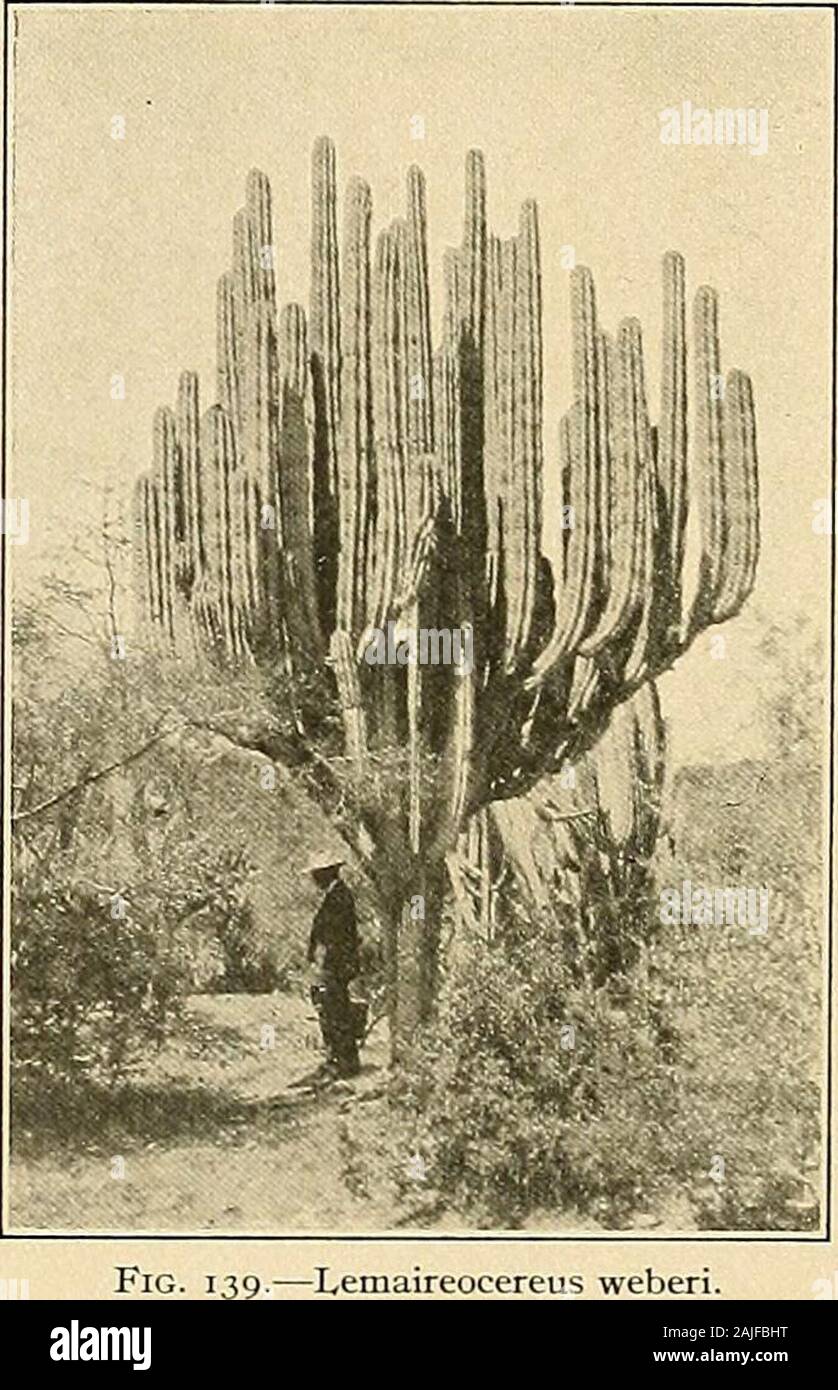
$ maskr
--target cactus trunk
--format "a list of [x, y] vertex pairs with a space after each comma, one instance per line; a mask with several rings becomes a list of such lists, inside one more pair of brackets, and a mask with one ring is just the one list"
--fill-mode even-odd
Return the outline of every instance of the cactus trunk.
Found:
[[384, 956], [390, 1004], [389, 1008], [392, 1054], [395, 1060], [401, 1056], [417, 1028], [431, 1019], [438, 988], [440, 963], [440, 936], [446, 879], [444, 862], [417, 861], [408, 855], [399, 873], [393, 871], [399, 860], [391, 857], [384, 877], [383, 888], [385, 949]]

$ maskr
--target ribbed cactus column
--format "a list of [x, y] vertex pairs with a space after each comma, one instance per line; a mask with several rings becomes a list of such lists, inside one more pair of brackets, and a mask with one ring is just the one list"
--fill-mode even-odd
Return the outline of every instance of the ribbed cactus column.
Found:
[[573, 865], [573, 872], [561, 872], [561, 893], [573, 905], [576, 928], [576, 945], [580, 966], [596, 986], [625, 977], [654, 938], [659, 918], [654, 899], [653, 859], [662, 832], [667, 745], [657, 689], [652, 681], [640, 689], [630, 701], [616, 709], [602, 739], [582, 761], [579, 785], [572, 805], [584, 808], [584, 815], [567, 814], [567, 801], [553, 779], [546, 780], [531, 794], [533, 807], [550, 829], [551, 860], [556, 866]]
[[448, 865], [455, 899], [467, 928], [489, 942], [498, 931], [511, 894], [534, 909], [545, 910], [558, 901], [573, 908], [574, 932], [568, 935], [568, 950], [597, 986], [630, 970], [655, 931], [652, 860], [662, 831], [662, 807], [666, 774], [666, 736], [656, 685], [650, 681], [615, 711], [598, 744], [575, 765], [571, 782], [565, 775], [544, 778], [527, 796], [493, 804], [474, 815]]
[[331, 141], [322, 137], [315, 143], [312, 167], [312, 219], [309, 351], [313, 399], [312, 470], [317, 499], [314, 526], [315, 553], [321, 620], [325, 630], [331, 629], [335, 620], [335, 585], [340, 542], [339, 529], [340, 464], [339, 453], [341, 394], [341, 304], [338, 251], [335, 150]]
[[[152, 473], [136, 485], [137, 594], [161, 651], [200, 652], [218, 663], [256, 662], [270, 673], [306, 671], [319, 690], [310, 712], [295, 707], [288, 722], [297, 762], [309, 762], [330, 805], [345, 804], [374, 847], [368, 867], [386, 906], [397, 1033], [405, 1036], [432, 1005], [444, 863], [473, 814], [491, 802], [516, 797], [596, 744], [614, 709], [670, 666], [702, 630], [737, 613], [753, 587], [758, 551], [758, 511], [754, 412], [750, 380], [739, 371], [722, 376], [716, 295], [705, 286], [695, 296], [692, 354], [688, 353], [685, 266], [675, 252], [664, 257], [662, 390], [659, 424], [651, 424], [640, 325], [628, 318], [612, 336], [602, 328], [591, 273], [580, 267], [569, 276], [574, 394], [556, 440], [544, 435], [540, 241], [535, 203], [524, 204], [516, 233], [504, 240], [490, 228], [484, 158], [474, 150], [467, 155], [463, 240], [442, 254], [446, 308], [436, 346], [431, 333], [427, 208], [423, 175], [408, 170], [405, 212], [374, 235], [370, 189], [353, 178], [340, 205], [334, 147], [322, 138], [313, 153], [310, 313], [294, 302], [275, 309], [283, 262], [274, 245], [269, 181], [252, 171], [233, 229], [233, 257], [217, 291], [217, 402], [198, 417], [198, 384], [192, 373], [182, 376], [176, 412], [157, 413]], [[448, 635], [447, 662], [369, 662], [370, 644], [391, 622], [402, 636], [416, 629]], [[562, 547], [549, 559], [542, 550], [542, 514], [547, 507], [566, 509]], [[346, 747], [338, 757], [318, 746], [330, 707], [342, 712]], [[700, 552], [694, 564], [685, 537], [693, 514]], [[469, 648], [469, 662], [450, 660], [454, 633]]]

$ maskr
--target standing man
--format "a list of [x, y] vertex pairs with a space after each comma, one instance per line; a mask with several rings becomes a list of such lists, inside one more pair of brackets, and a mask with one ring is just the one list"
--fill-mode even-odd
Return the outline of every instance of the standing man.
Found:
[[323, 1039], [327, 1055], [325, 1070], [340, 1077], [356, 1076], [360, 1067], [353, 1015], [348, 989], [349, 983], [359, 972], [359, 942], [354, 901], [351, 892], [339, 875], [343, 861], [322, 857], [310, 863], [306, 871], [324, 895], [313, 921], [308, 948], [308, 962], [319, 966], [319, 980], [312, 990], [312, 996], [318, 1008]]

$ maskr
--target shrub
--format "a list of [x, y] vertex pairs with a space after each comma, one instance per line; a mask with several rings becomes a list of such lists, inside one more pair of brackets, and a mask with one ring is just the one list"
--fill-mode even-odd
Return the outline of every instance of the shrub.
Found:
[[196, 962], [207, 959], [204, 947], [216, 943], [219, 971], [246, 971], [248, 907], [246, 895], [247, 866], [241, 857], [213, 862], [192, 839], [171, 839], [154, 861], [154, 875], [122, 888], [118, 896], [95, 886], [104, 866], [91, 878], [81, 875], [75, 855], [57, 855], [19, 875], [12, 895], [11, 968], [12, 1065], [18, 1082], [46, 1078], [72, 1084], [84, 1079], [112, 1084], [125, 1078], [152, 1047], [160, 1046], [178, 1017], [184, 996], [196, 987]]
[[660, 984], [651, 984], [649, 971], [641, 968], [621, 993], [619, 1008], [606, 986], [596, 986], [568, 962], [564, 925], [554, 912], [529, 918], [516, 911], [511, 927], [496, 945], [467, 951], [450, 971], [436, 1024], [422, 1036], [404, 1070], [393, 1081], [392, 1102], [397, 1123], [398, 1170], [405, 1199], [414, 1203], [417, 1185], [404, 1182], [404, 1156], [412, 1152], [424, 1159], [428, 1197], [473, 1213], [481, 1224], [515, 1227], [536, 1209], [570, 1208], [617, 1227], [651, 1200], [673, 1167], [661, 1159], [675, 1107], [674, 1067], [678, 1041], [667, 1016]]
[[276, 965], [268, 953], [258, 945], [252, 908], [249, 902], [237, 894], [231, 894], [227, 910], [218, 916], [216, 930], [223, 962], [223, 972], [216, 986], [226, 993], [268, 993], [278, 986], [279, 977]]
[[[820, 996], [819, 915], [808, 905], [770, 922], [764, 938], [737, 929], [685, 927], [668, 931], [666, 949], [679, 963], [683, 985], [681, 1027], [686, 1066], [681, 1079], [678, 1122], [683, 1169], [691, 1173], [690, 1198], [696, 1223], [701, 1230], [813, 1230], [819, 1219], [821, 1099], [818, 1081], [822, 1008]], [[707, 881], [725, 881], [723, 871]]]
[[678, 1228], [772, 1231], [814, 1229], [818, 1222], [820, 1088], [815, 1083], [818, 1033], [818, 917], [810, 908], [773, 925], [764, 939], [716, 928], [668, 928], [643, 949], [636, 968], [600, 986], [580, 951], [570, 909], [527, 920], [516, 907], [507, 932], [491, 946], [482, 941], [452, 961], [435, 1025], [426, 1031], [392, 1085], [387, 1134], [369, 1158], [379, 1172], [388, 1171], [412, 1220], [426, 1221], [449, 1207], [487, 1226], [515, 1227], [543, 1209], [617, 1229], [677, 1207]]
[[90, 891], [52, 874], [48, 885], [34, 884], [18, 890], [13, 899], [11, 978], [11, 1061], [19, 1082], [41, 1078], [72, 1083], [85, 1078], [112, 1083], [123, 1077], [147, 1047], [160, 1044], [175, 1016], [186, 977], [186, 961], [153, 917], [115, 916], [108, 896]]

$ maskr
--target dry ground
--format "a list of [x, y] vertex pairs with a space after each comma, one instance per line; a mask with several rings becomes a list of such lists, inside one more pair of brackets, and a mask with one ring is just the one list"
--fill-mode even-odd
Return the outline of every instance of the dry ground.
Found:
[[386, 1024], [379, 1025], [367, 1040], [361, 1077], [317, 1093], [292, 1086], [320, 1063], [318, 1022], [304, 1000], [287, 995], [195, 997], [189, 1004], [184, 1028], [143, 1071], [132, 1091], [116, 1104], [90, 1102], [86, 1115], [31, 1130], [17, 1129], [11, 1175], [11, 1216], [14, 1229], [109, 1231], [223, 1232], [382, 1229], [393, 1225], [399, 1215], [373, 1197], [354, 1196], [343, 1180], [340, 1134], [348, 1111], [382, 1087], [387, 1050]]

